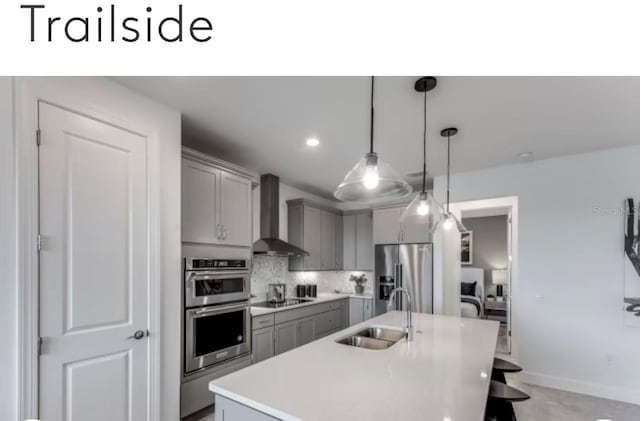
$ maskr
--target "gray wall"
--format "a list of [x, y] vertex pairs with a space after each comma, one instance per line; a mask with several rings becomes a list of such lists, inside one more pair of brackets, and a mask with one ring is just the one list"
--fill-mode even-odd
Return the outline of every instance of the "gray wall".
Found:
[[[467, 218], [463, 218], [462, 222], [468, 230], [473, 231], [473, 243], [472, 254], [473, 262], [472, 267], [478, 267], [484, 269], [485, 290], [487, 294], [496, 295], [496, 287], [491, 282], [491, 271], [494, 269], [503, 269], [507, 267], [508, 252], [507, 251], [507, 215], [495, 216]], [[506, 293], [506, 286], [503, 292]]]

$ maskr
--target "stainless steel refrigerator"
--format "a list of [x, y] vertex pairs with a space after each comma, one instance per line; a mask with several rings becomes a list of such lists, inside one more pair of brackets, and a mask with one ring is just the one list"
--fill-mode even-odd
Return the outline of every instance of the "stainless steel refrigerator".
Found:
[[[389, 300], [391, 291], [397, 287], [404, 287], [409, 291], [412, 301], [412, 311], [422, 313], [433, 313], [433, 245], [429, 243], [422, 243], [418, 244], [404, 244], [376, 245], [375, 250], [375, 314], [379, 315], [388, 311]], [[390, 308], [405, 311], [407, 304], [403, 294], [396, 294], [395, 302]]]

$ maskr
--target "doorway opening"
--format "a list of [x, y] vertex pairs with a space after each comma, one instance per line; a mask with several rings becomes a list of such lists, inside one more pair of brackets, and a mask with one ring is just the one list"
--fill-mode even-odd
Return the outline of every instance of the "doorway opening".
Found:
[[513, 321], [514, 311], [517, 312], [516, 298], [517, 228], [517, 197], [505, 197], [456, 203], [452, 207], [468, 231], [461, 233], [461, 316], [466, 317], [474, 317], [501, 322], [495, 351], [500, 354], [512, 354], [514, 332]]

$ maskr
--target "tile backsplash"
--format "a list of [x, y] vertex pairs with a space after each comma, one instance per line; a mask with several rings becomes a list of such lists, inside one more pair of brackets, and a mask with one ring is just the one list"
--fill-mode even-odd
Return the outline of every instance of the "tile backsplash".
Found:
[[332, 292], [337, 289], [343, 292], [353, 292], [355, 284], [349, 281], [350, 275], [354, 273], [364, 273], [369, 281], [365, 283], [365, 294], [373, 294], [373, 272], [367, 271], [317, 271], [289, 272], [288, 267], [288, 257], [254, 256], [251, 278], [251, 293], [256, 296], [255, 301], [261, 301], [266, 299], [267, 285], [270, 283], [286, 283], [287, 287], [287, 295], [291, 297], [295, 295], [295, 285], [303, 283], [313, 283], [318, 284], [318, 293], [328, 292]]

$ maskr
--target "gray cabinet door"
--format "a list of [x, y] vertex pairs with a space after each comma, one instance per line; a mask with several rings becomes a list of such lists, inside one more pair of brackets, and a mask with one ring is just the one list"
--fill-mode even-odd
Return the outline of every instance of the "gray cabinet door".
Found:
[[275, 356], [295, 348], [298, 340], [297, 337], [297, 321], [288, 322], [276, 325], [274, 329], [275, 337]]
[[373, 221], [371, 212], [361, 213], [356, 215], [356, 270], [373, 271], [374, 267], [374, 250], [372, 233], [373, 227]]
[[256, 363], [265, 360], [274, 356], [274, 326], [254, 330], [252, 334], [252, 347], [253, 363]]
[[309, 270], [322, 270], [322, 247], [321, 236], [322, 214], [321, 210], [305, 206], [303, 221], [304, 250], [308, 252], [309, 256], [304, 257], [304, 269]]
[[363, 303], [363, 320], [367, 320], [373, 317], [373, 303], [371, 299], [362, 299]]
[[344, 257], [343, 248], [343, 219], [342, 215], [335, 215], [334, 219], [335, 223], [335, 242], [334, 240], [335, 248], [335, 266], [336, 270], [343, 270], [344, 266], [343, 257]]
[[220, 171], [209, 166], [188, 159], [182, 158], [182, 220], [181, 229], [183, 242], [216, 244], [221, 242], [219, 224], [217, 217], [219, 210], [219, 195]]
[[431, 241], [430, 226], [429, 224], [420, 221], [414, 218], [408, 218], [406, 222], [402, 225], [401, 243], [425, 243]]
[[336, 214], [326, 211], [321, 211], [321, 270], [332, 270], [336, 268], [335, 257], [335, 222]]
[[373, 214], [373, 239], [375, 244], [396, 244], [401, 241], [401, 233], [400, 220], [402, 209], [400, 208], [386, 208], [384, 209], [375, 210]]
[[224, 244], [237, 246], [251, 246], [251, 232], [252, 220], [251, 201], [252, 189], [250, 180], [222, 171], [220, 185], [220, 221], [222, 233], [222, 241]]
[[343, 266], [344, 270], [356, 270], [356, 215], [345, 215], [343, 218]]
[[353, 297], [349, 299], [349, 325], [351, 326], [360, 323], [364, 321], [363, 316], [364, 306], [363, 299]]
[[315, 338], [315, 333], [316, 317], [314, 316], [312, 317], [305, 318], [297, 321], [297, 339], [296, 346], [301, 346], [308, 343], [312, 342]]

